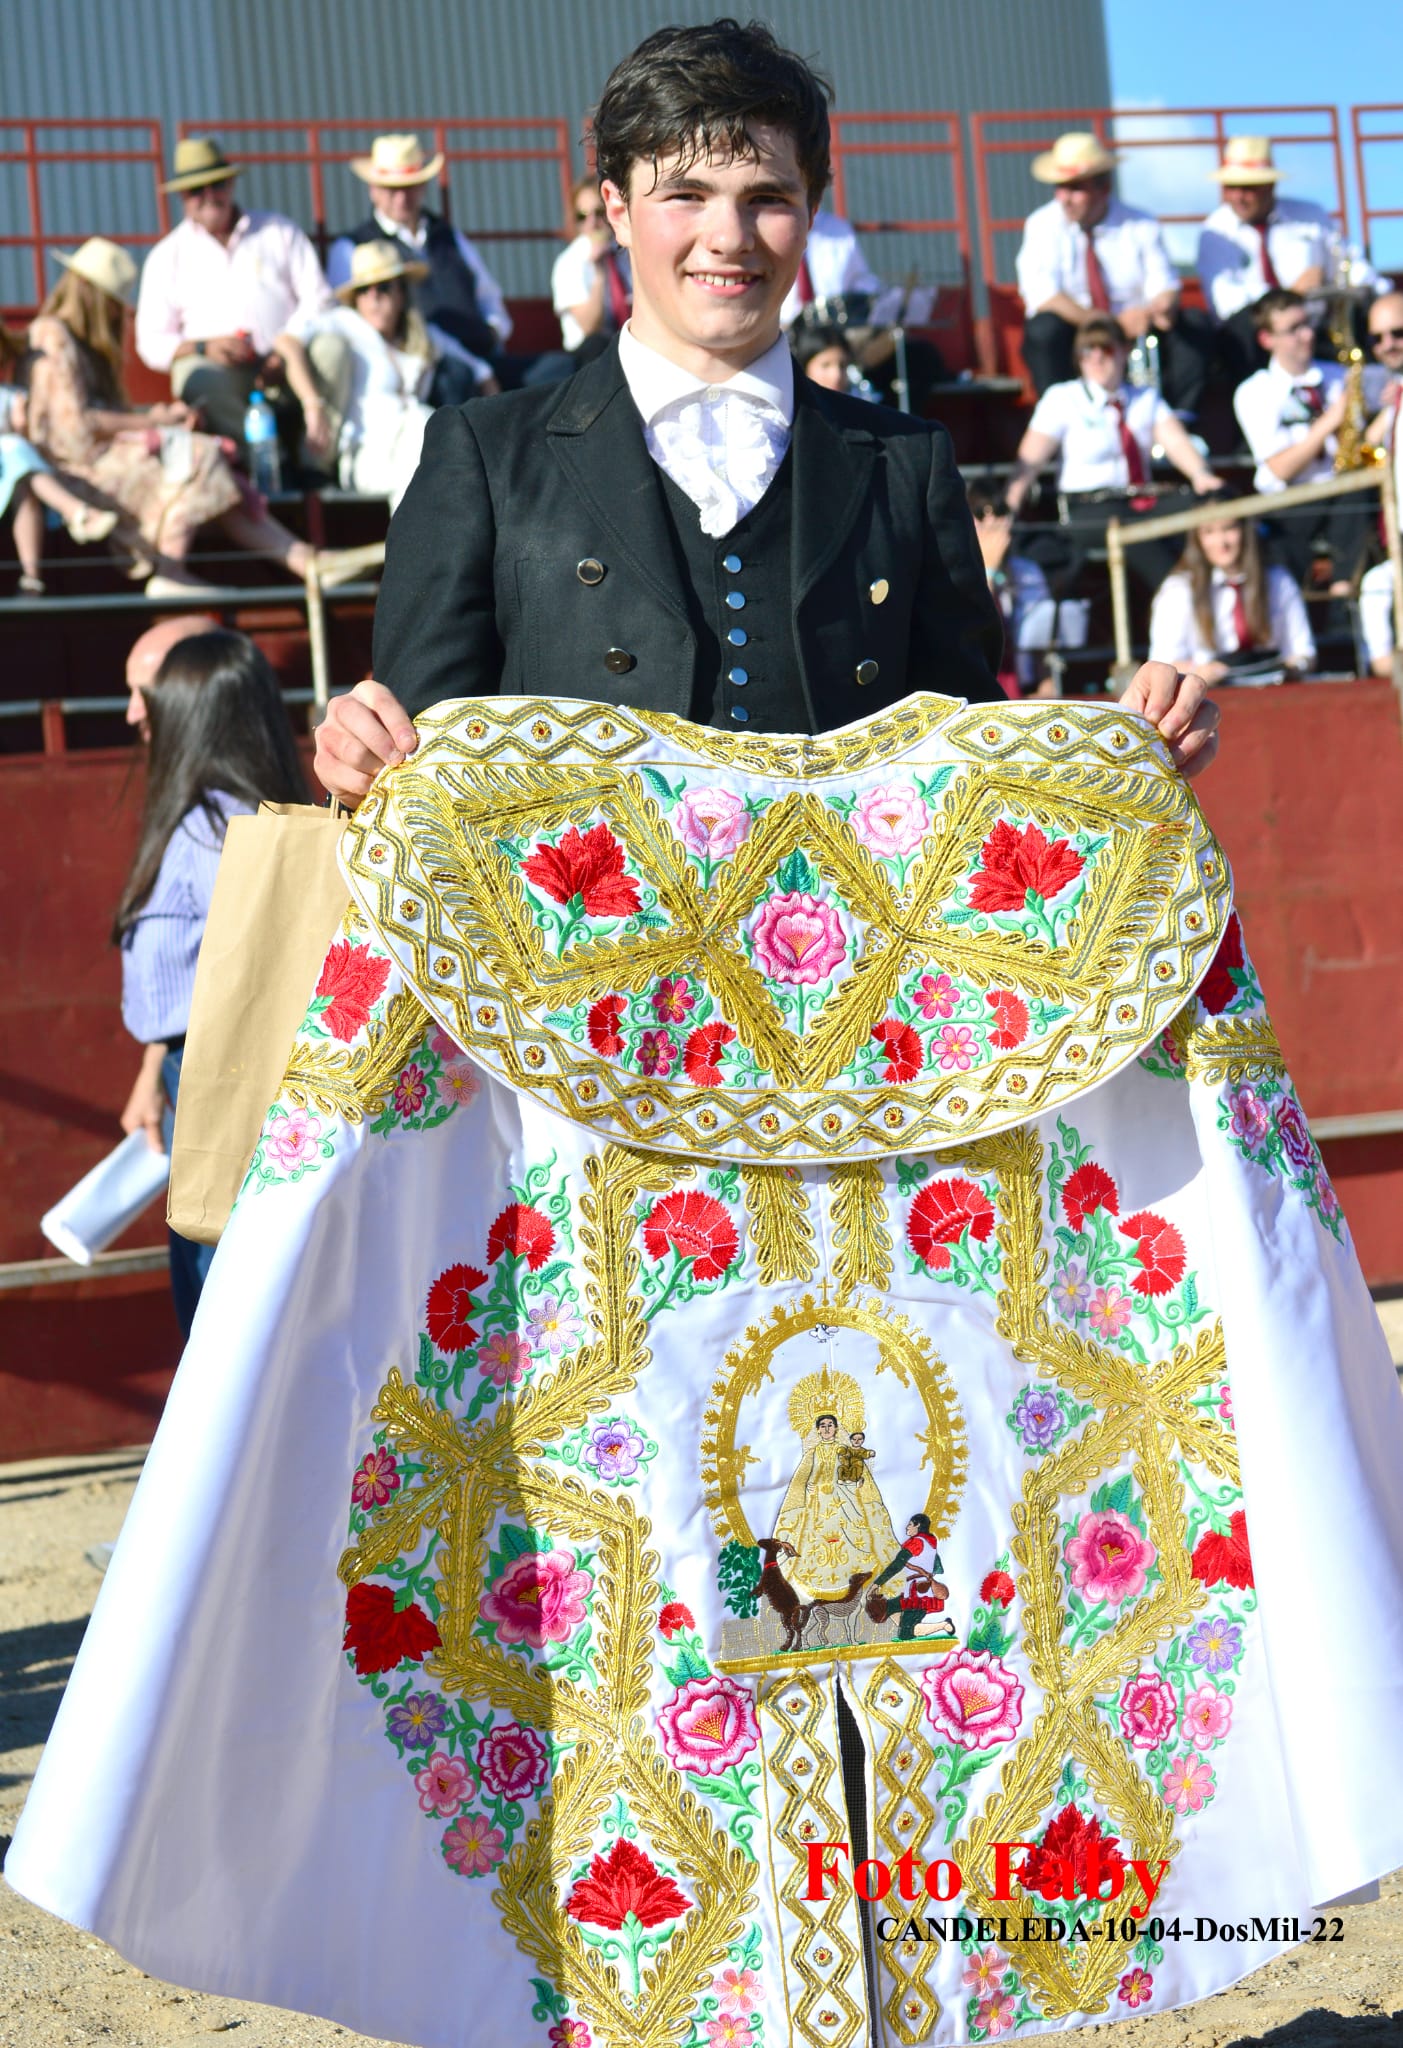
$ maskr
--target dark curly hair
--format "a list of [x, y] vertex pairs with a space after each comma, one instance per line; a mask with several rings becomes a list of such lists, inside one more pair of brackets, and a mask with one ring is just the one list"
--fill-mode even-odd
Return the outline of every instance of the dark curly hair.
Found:
[[754, 158], [753, 127], [768, 124], [790, 133], [811, 204], [816, 206], [830, 178], [829, 83], [795, 53], [783, 47], [764, 24], [721, 17], [706, 25], [664, 27], [645, 39], [612, 71], [593, 116], [593, 144], [598, 172], [627, 196], [635, 163], [651, 163], [655, 178], [661, 160], [677, 155], [685, 169], [706, 155]]

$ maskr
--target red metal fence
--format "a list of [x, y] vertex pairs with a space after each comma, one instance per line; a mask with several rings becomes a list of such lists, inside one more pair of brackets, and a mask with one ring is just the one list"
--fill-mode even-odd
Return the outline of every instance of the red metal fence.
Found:
[[[93, 232], [102, 232], [130, 247], [148, 246], [169, 230], [169, 198], [159, 190], [164, 174], [164, 143], [159, 120], [88, 119], [0, 120], [0, 166], [20, 167], [27, 224], [25, 231], [0, 233], [0, 249], [26, 249], [32, 261], [33, 305], [41, 303], [56, 279], [47, 259], [50, 249], [70, 250]], [[117, 223], [66, 222], [55, 227], [47, 172], [65, 166], [93, 163], [137, 165], [150, 174], [150, 196], [154, 203], [155, 228], [126, 229]], [[130, 142], [98, 144], [98, 137], [131, 136]], [[19, 218], [19, 209], [6, 205], [3, 210], [12, 219]], [[137, 183], [144, 196], [145, 175]], [[82, 137], [61, 143], [59, 137]]]
[[[1361, 235], [1366, 251], [1376, 263], [1382, 264], [1384, 259], [1374, 253], [1374, 227], [1377, 222], [1403, 220], [1403, 206], [1385, 206], [1375, 202], [1369, 187], [1370, 168], [1377, 169], [1380, 151], [1391, 146], [1397, 151], [1403, 144], [1403, 103], [1357, 105], [1351, 109], [1351, 131], [1361, 218]], [[1395, 170], [1403, 163], [1403, 156], [1394, 156]], [[1389, 269], [1399, 268], [1395, 262], [1389, 262]]]

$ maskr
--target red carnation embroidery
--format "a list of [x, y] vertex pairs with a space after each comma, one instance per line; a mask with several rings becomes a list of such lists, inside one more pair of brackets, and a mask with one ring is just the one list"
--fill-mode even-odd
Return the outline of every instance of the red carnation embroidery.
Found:
[[578, 894], [585, 912], [592, 917], [610, 918], [628, 915], [641, 907], [637, 883], [624, 873], [624, 849], [607, 825], [600, 823], [582, 835], [576, 827], [569, 827], [555, 847], [541, 842], [521, 866], [526, 877], [556, 901], [565, 904]]
[[1079, 1232], [1083, 1229], [1087, 1215], [1098, 1209], [1104, 1209], [1111, 1215], [1118, 1215], [1118, 1192], [1115, 1181], [1106, 1170], [1094, 1162], [1087, 1162], [1069, 1176], [1062, 1193], [1062, 1205], [1068, 1222], [1073, 1230]]
[[993, 1021], [989, 1036], [991, 1045], [1001, 1049], [1011, 1049], [1021, 1044], [1027, 1036], [1030, 1023], [1030, 1015], [1027, 1003], [1013, 991], [996, 990], [988, 993], [986, 1000], [993, 1012]]
[[[1106, 1880], [1113, 1873], [1125, 1871], [1125, 1861], [1118, 1848], [1118, 1837], [1103, 1834], [1099, 1819], [1088, 1820], [1070, 1803], [1050, 1823], [1039, 1845], [1028, 1854], [1017, 1877], [1024, 1892], [1040, 1892], [1049, 1899], [1068, 1895], [1089, 1898], [1098, 1893], [1104, 1895]], [[1098, 1868], [1090, 1870], [1090, 1852], [1095, 1849]]]
[[692, 1278], [699, 1283], [719, 1278], [738, 1258], [739, 1243], [734, 1221], [724, 1205], [711, 1196], [697, 1192], [676, 1191], [658, 1200], [643, 1226], [643, 1240], [650, 1257], [661, 1259], [671, 1247], [683, 1258], [692, 1260]]
[[1065, 838], [1049, 842], [1041, 830], [1031, 823], [1020, 830], [1000, 819], [982, 846], [982, 869], [973, 878], [970, 895], [971, 906], [982, 912], [1022, 911], [1032, 895], [1045, 902], [1055, 896], [1081, 873], [1085, 860]]
[[618, 1028], [625, 1006], [625, 1000], [616, 994], [600, 998], [592, 1004], [587, 1014], [586, 1031], [590, 1046], [597, 1053], [605, 1057], [615, 1057], [623, 1050], [624, 1040]]
[[664, 1605], [660, 1612], [658, 1624], [659, 1632], [670, 1641], [683, 1628], [694, 1628], [695, 1620], [690, 1609], [683, 1603], [674, 1601]]
[[997, 1602], [1001, 1607], [1008, 1608], [1015, 1596], [1015, 1583], [1007, 1572], [996, 1570], [986, 1575], [980, 1586], [980, 1599], [988, 1603]]
[[1222, 939], [1208, 970], [1197, 992], [1199, 1001], [1210, 1014], [1218, 1015], [1230, 1005], [1239, 992], [1239, 985], [1233, 978], [1234, 971], [1243, 969], [1245, 961], [1240, 922], [1234, 911], [1229, 917]]
[[546, 1217], [534, 1206], [514, 1202], [506, 1207], [493, 1222], [487, 1239], [487, 1257], [493, 1263], [506, 1252], [525, 1257], [530, 1271], [537, 1272], [545, 1263], [556, 1245], [555, 1231]]
[[907, 1235], [911, 1250], [932, 1270], [944, 1270], [950, 1266], [948, 1246], [959, 1241], [967, 1229], [978, 1242], [986, 1240], [995, 1221], [995, 1210], [981, 1189], [968, 1179], [958, 1176], [929, 1183], [914, 1200], [908, 1220]]
[[721, 1085], [723, 1076], [719, 1062], [725, 1047], [736, 1039], [736, 1031], [723, 1022], [715, 1021], [692, 1031], [684, 1044], [683, 1065], [688, 1079], [698, 1086], [713, 1087]]
[[566, 1913], [575, 1920], [613, 1930], [619, 1930], [630, 1914], [645, 1928], [679, 1918], [693, 1906], [670, 1877], [663, 1875], [646, 1854], [625, 1837], [618, 1837], [606, 1856], [594, 1856], [588, 1875], [576, 1881], [566, 1901]]
[[872, 1029], [871, 1036], [881, 1044], [888, 1058], [882, 1077], [889, 1082], [904, 1082], [912, 1079], [921, 1071], [926, 1051], [919, 1035], [911, 1025], [889, 1018]]
[[422, 1607], [415, 1601], [396, 1612], [396, 1591], [390, 1586], [361, 1582], [351, 1588], [347, 1598], [344, 1649], [354, 1653], [356, 1673], [371, 1674], [393, 1670], [405, 1659], [419, 1662], [442, 1641], [438, 1630]]
[[428, 1331], [435, 1345], [445, 1353], [462, 1351], [477, 1340], [477, 1332], [469, 1320], [475, 1311], [472, 1294], [485, 1283], [486, 1275], [469, 1264], [457, 1264], [444, 1271], [431, 1286], [427, 1297], [426, 1320]]
[[368, 1024], [370, 1008], [384, 992], [390, 969], [390, 960], [374, 956], [369, 948], [339, 941], [332, 945], [325, 959], [314, 997], [325, 1004], [319, 1016], [332, 1036], [346, 1043]]
[[1136, 1239], [1136, 1256], [1143, 1270], [1131, 1280], [1132, 1289], [1145, 1295], [1167, 1294], [1182, 1279], [1186, 1266], [1185, 1246], [1180, 1232], [1164, 1219], [1149, 1211], [1141, 1211], [1123, 1221], [1119, 1227], [1123, 1235]]
[[1238, 1590], [1253, 1588], [1255, 1584], [1244, 1510], [1236, 1510], [1231, 1515], [1228, 1535], [1212, 1529], [1200, 1539], [1191, 1556], [1191, 1568], [1194, 1576], [1206, 1586], [1214, 1586], [1224, 1581]]

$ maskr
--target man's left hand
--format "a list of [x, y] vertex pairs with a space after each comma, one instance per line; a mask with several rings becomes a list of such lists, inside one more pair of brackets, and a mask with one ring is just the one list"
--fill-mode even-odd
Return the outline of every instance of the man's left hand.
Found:
[[1120, 700], [1121, 707], [1144, 715], [1168, 746], [1176, 766], [1188, 780], [1197, 776], [1209, 765], [1218, 751], [1220, 708], [1208, 695], [1208, 685], [1202, 675], [1160, 662], [1147, 662], [1139, 668]]

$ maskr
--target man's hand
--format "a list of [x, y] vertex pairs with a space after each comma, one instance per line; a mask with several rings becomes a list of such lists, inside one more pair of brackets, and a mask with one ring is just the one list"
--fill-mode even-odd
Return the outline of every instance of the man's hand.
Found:
[[330, 418], [323, 404], [318, 399], [303, 404], [304, 432], [304, 451], [315, 461], [332, 451], [332, 434]]
[[1195, 778], [1214, 758], [1219, 746], [1218, 726], [1220, 717], [1219, 706], [1207, 697], [1208, 684], [1200, 673], [1181, 671], [1168, 663], [1148, 662], [1137, 671], [1120, 701], [1121, 707], [1144, 715], [1168, 745], [1176, 766], [1187, 779]]
[[324, 788], [353, 807], [367, 792], [383, 766], [397, 765], [418, 747], [418, 738], [408, 714], [388, 690], [368, 677], [348, 694], [334, 697], [316, 734], [315, 771]]
[[246, 333], [212, 337], [205, 342], [205, 355], [207, 360], [218, 366], [227, 367], [246, 365], [255, 359], [255, 351], [250, 337]]

